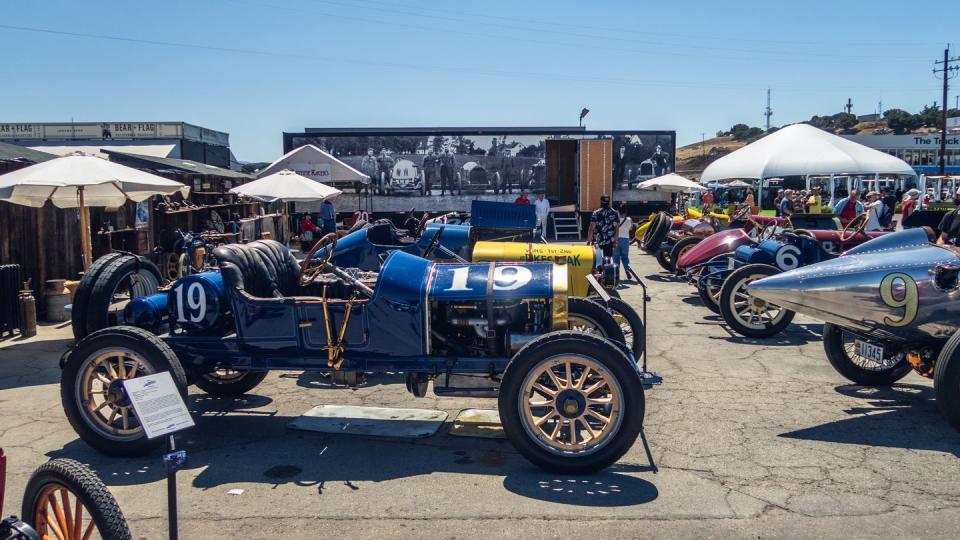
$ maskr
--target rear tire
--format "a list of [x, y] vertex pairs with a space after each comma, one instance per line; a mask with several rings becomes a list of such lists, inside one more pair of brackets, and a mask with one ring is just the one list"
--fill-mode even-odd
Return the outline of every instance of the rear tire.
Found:
[[[630, 348], [634, 355], [635, 359], [639, 359], [645, 348], [645, 334], [643, 321], [635, 309], [626, 302], [619, 298], [612, 297], [607, 304], [607, 308], [612, 314], [619, 324], [624, 335], [624, 343]], [[602, 300], [598, 297], [591, 296], [590, 299], [602, 304]]]
[[716, 314], [721, 315], [719, 300], [720, 289], [721, 287], [711, 286], [710, 281], [705, 281], [702, 287], [698, 282], [697, 289], [698, 293], [703, 304], [711, 311]]
[[[66, 514], [68, 531], [61, 531], [66, 536], [79, 539], [91, 524], [85, 519], [92, 519], [92, 524], [103, 540], [130, 540], [132, 536], [124, 516], [114, 497], [94, 471], [88, 467], [72, 459], [58, 458], [44, 463], [33, 472], [27, 484], [23, 499], [21, 516], [44, 538], [58, 537], [53, 527], [47, 525], [48, 516], [56, 519], [56, 512], [50, 515], [51, 495], [56, 506]], [[80, 525], [74, 522], [77, 505], [83, 506]], [[63, 489], [68, 492], [67, 498], [71, 508], [63, 508]]]
[[583, 333], [597, 335], [603, 338], [624, 343], [625, 339], [624, 334], [619, 324], [612, 314], [606, 310], [605, 306], [596, 301], [587, 298], [573, 297], [568, 299], [568, 307], [569, 329]]
[[672, 217], [664, 212], [659, 212], [651, 224], [646, 231], [641, 242], [641, 248], [651, 253], [658, 249], [660, 245], [666, 237], [672, 226]]
[[195, 382], [196, 386], [210, 395], [220, 397], [231, 397], [240, 396], [247, 393], [256, 387], [266, 378], [268, 371], [245, 371], [221, 374], [216, 372], [200, 375]]
[[960, 330], [949, 339], [944, 348], [940, 353], [936, 362], [934, 374], [934, 386], [937, 405], [943, 415], [954, 429], [960, 431], [960, 349]]
[[128, 326], [116, 326], [97, 331], [80, 341], [67, 358], [61, 376], [61, 401], [68, 420], [80, 438], [96, 450], [111, 456], [133, 456], [145, 454], [163, 445], [164, 438], [149, 440], [120, 388], [120, 380], [166, 371], [170, 373], [184, 400], [187, 396], [187, 378], [177, 357], [170, 347], [156, 336], [142, 329]]
[[670, 255], [671, 253], [670, 246], [665, 246], [661, 244], [656, 250], [656, 257], [657, 261], [663, 269], [671, 273], [675, 272]]
[[[536, 465], [548, 471], [566, 474], [586, 474], [601, 470], [615, 463], [633, 446], [642, 428], [645, 408], [642, 380], [635, 367], [617, 347], [600, 337], [569, 331], [560, 331], [543, 335], [527, 344], [512, 358], [503, 375], [498, 401], [498, 407], [505, 434], [520, 454]], [[543, 389], [556, 392], [551, 399]], [[565, 371], [569, 362], [570, 372]]]
[[[755, 311], [755, 299], [746, 293], [744, 286], [754, 280], [781, 273], [777, 268], [762, 264], [750, 264], [742, 267], [732, 272], [725, 280], [720, 292], [720, 312], [728, 326], [738, 334], [752, 338], [767, 338], [776, 335], [788, 326], [796, 313], [770, 303], [765, 303]], [[771, 307], [779, 310], [774, 317], [769, 315]], [[766, 322], [763, 317], [770, 317]]]
[[843, 328], [831, 323], [824, 323], [823, 336], [824, 349], [828, 360], [835, 370], [850, 381], [863, 386], [889, 386], [906, 376], [913, 369], [905, 357], [895, 364], [886, 369], [868, 369], [857, 364], [852, 357], [853, 353], [852, 348], [848, 351], [845, 341]]

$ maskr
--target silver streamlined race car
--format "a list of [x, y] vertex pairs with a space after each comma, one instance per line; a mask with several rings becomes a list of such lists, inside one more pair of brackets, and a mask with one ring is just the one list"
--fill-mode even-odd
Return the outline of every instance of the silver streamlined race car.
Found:
[[938, 406], [951, 424], [960, 431], [960, 289], [957, 282], [960, 269], [960, 247], [936, 245], [934, 231], [925, 227], [895, 233], [867, 242], [834, 259], [755, 281], [747, 286], [748, 293], [758, 298], [825, 321], [823, 336], [825, 352], [832, 366], [846, 378], [858, 384], [873, 386], [890, 385], [907, 375], [911, 369], [926, 377], [933, 377]]

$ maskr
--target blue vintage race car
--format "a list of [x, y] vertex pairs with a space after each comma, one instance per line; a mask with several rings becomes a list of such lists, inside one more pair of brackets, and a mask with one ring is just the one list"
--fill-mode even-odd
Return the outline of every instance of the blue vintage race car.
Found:
[[[502, 425], [509, 439], [526, 458], [546, 469], [570, 472], [594, 471], [612, 464], [632, 446], [641, 431], [644, 413], [644, 384], [660, 380], [639, 366], [601, 305], [586, 299], [568, 298], [566, 266], [549, 263], [435, 263], [398, 249], [387, 255], [378, 273], [342, 268], [330, 262], [334, 255], [320, 240], [302, 264], [281, 243], [265, 240], [217, 247], [213, 253], [220, 269], [179, 278], [168, 290], [130, 300], [116, 317], [120, 325], [100, 329], [82, 338], [63, 360], [61, 393], [68, 420], [84, 441], [106, 454], [131, 455], [151, 450], [160, 443], [147, 439], [121, 381], [150, 373], [169, 371], [185, 396], [188, 382], [216, 395], [238, 395], [253, 389], [271, 369], [329, 372], [336, 383], [358, 385], [371, 372], [405, 373], [407, 388], [417, 396], [425, 395], [430, 380], [437, 395], [497, 396]], [[603, 324], [610, 340], [581, 330]]]

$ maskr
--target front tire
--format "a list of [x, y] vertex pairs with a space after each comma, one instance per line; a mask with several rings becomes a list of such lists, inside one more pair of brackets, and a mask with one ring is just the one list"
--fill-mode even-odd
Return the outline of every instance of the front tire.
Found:
[[544, 335], [528, 343], [512, 359], [504, 372], [498, 400], [498, 407], [505, 434], [517, 450], [529, 461], [548, 471], [566, 474], [584, 474], [599, 471], [615, 463], [633, 446], [642, 428], [645, 407], [642, 380], [635, 367], [617, 347], [602, 338], [570, 331], [561, 331]]
[[823, 338], [824, 349], [828, 360], [835, 370], [850, 381], [860, 385], [869, 386], [889, 386], [906, 376], [912, 368], [907, 360], [905, 355], [897, 361], [879, 365], [874, 361], [863, 358], [855, 353], [854, 336], [844, 331], [842, 327], [829, 323], [824, 323]]
[[577, 331], [582, 333], [595, 335], [608, 339], [624, 343], [625, 339], [624, 333], [615, 317], [600, 303], [589, 298], [576, 297], [568, 299], [568, 329]]
[[704, 306], [717, 315], [721, 314], [719, 303], [720, 291], [722, 287], [722, 284], [715, 284], [713, 280], [708, 280], [704, 279], [702, 283], [698, 282], [697, 287], [698, 294]]
[[[103, 540], [128, 540], [132, 538], [125, 518], [115, 499], [99, 477], [88, 467], [72, 459], [58, 458], [45, 463], [35, 470], [27, 484], [23, 499], [21, 516], [44, 538], [88, 538], [95, 529]], [[66, 519], [57, 519], [62, 515]]]
[[168, 371], [185, 401], [187, 396], [187, 380], [180, 362], [170, 347], [156, 336], [137, 327], [117, 326], [94, 332], [79, 342], [75, 350], [68, 357], [61, 376], [61, 401], [68, 420], [81, 439], [100, 452], [113, 456], [133, 456], [145, 454], [161, 446], [164, 438], [148, 439], [122, 388], [122, 380]]
[[268, 371], [239, 371], [224, 369], [201, 375], [195, 382], [196, 386], [210, 395], [220, 397], [233, 397], [245, 394], [252, 390], [266, 378]]
[[936, 362], [934, 374], [934, 386], [937, 405], [943, 415], [954, 429], [960, 431], [960, 349], [960, 332], [956, 332], [948, 341], [940, 353]]
[[671, 250], [672, 246], [661, 244], [656, 250], [656, 257], [657, 261], [663, 269], [671, 273], [675, 272], [671, 257]]
[[779, 269], [764, 264], [750, 264], [733, 271], [726, 279], [720, 291], [720, 312], [728, 326], [738, 334], [752, 338], [767, 338], [778, 334], [790, 324], [795, 313], [779, 306], [766, 302], [747, 294], [744, 287], [752, 281], [780, 273]]

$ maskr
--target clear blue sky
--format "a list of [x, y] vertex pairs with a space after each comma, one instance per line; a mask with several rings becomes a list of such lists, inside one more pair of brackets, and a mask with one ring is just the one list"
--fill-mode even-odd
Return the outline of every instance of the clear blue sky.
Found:
[[592, 109], [586, 123], [590, 129], [674, 129], [682, 145], [740, 122], [762, 126], [766, 85], [773, 87], [774, 126], [840, 111], [850, 97], [856, 114], [873, 113], [878, 105], [915, 110], [940, 98], [939, 84], [930, 71], [956, 27], [957, 7], [948, 1], [749, 1], [617, 2], [488, 0], [481, 2], [418, 0], [175, 0], [140, 2], [113, 0], [0, 0], [0, 49], [5, 50], [0, 91], [0, 122], [58, 121], [184, 121], [229, 132], [234, 152], [240, 160], [272, 160], [281, 152], [281, 132], [313, 127], [512, 125], [575, 125], [581, 106]]

